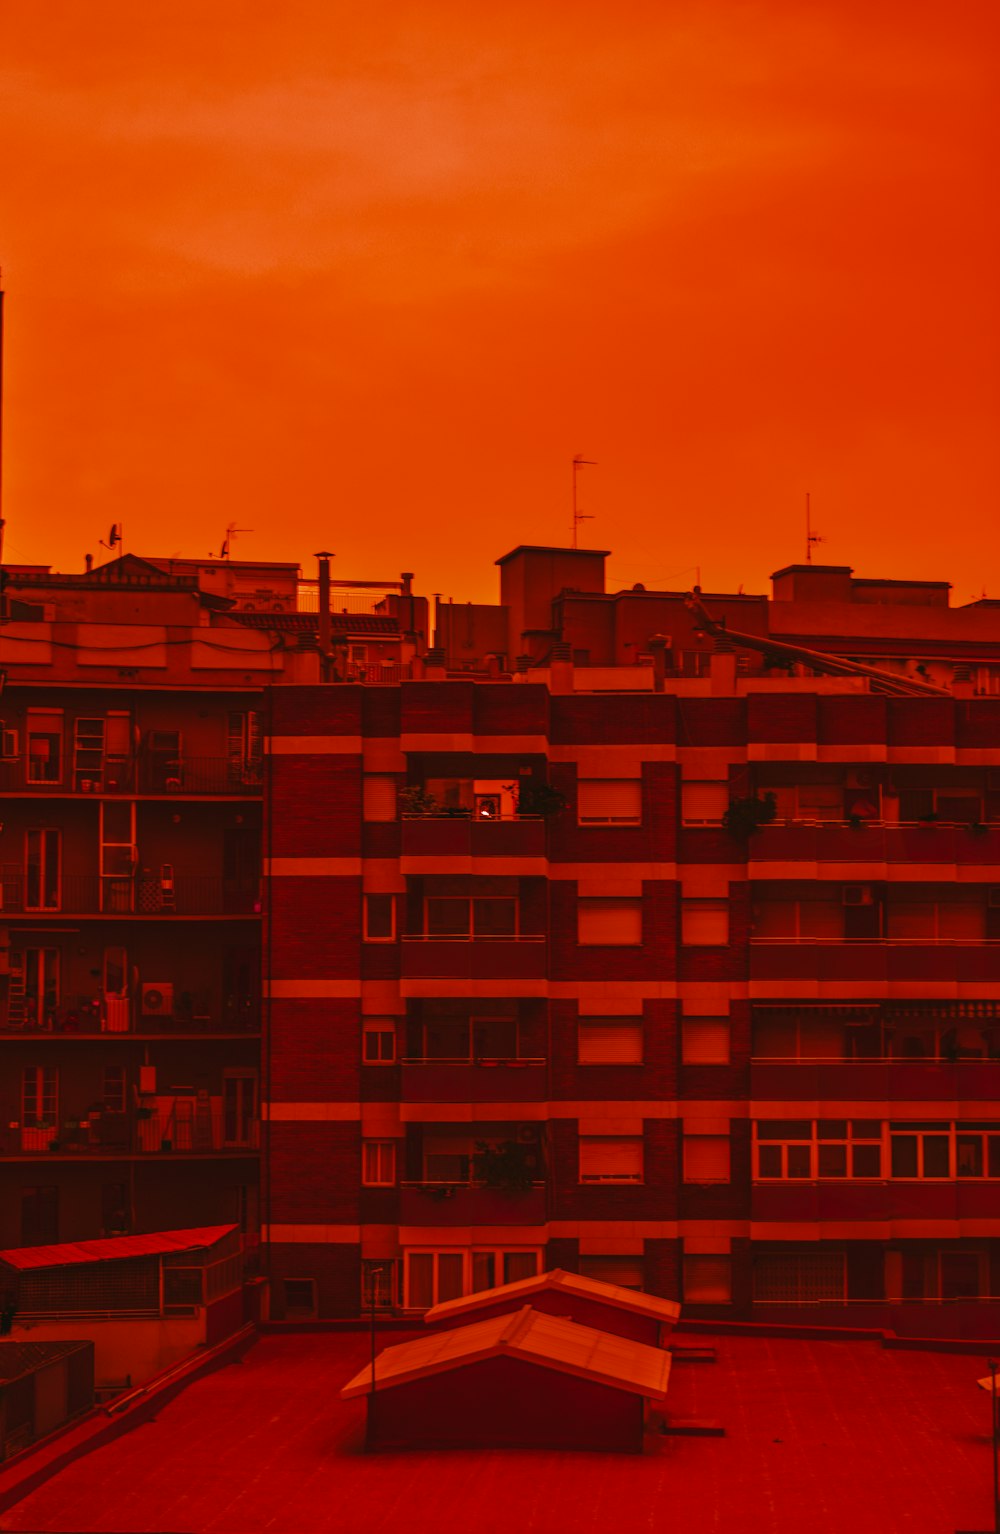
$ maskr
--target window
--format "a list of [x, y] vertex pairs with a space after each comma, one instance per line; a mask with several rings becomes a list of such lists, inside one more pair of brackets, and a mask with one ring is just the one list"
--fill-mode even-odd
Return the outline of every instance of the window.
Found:
[[729, 941], [729, 906], [726, 900], [690, 899], [681, 901], [681, 922], [682, 942], [686, 945], [727, 945]]
[[828, 1301], [840, 1302], [846, 1299], [846, 1259], [844, 1253], [821, 1251], [801, 1253], [762, 1254], [755, 1257], [753, 1265], [753, 1298], [755, 1303], [797, 1304]]
[[578, 943], [582, 945], [603, 946], [623, 946], [642, 945], [642, 903], [640, 899], [617, 898], [580, 898], [578, 902]]
[[762, 1181], [774, 1180], [874, 1179], [882, 1176], [882, 1125], [878, 1120], [757, 1121], [754, 1136], [755, 1178]]
[[990, 1292], [989, 1279], [989, 1260], [986, 1254], [974, 1251], [942, 1250], [939, 1254], [939, 1289], [941, 1300], [952, 1300], [988, 1296]]
[[251, 1071], [224, 1071], [222, 1083], [222, 1098], [223, 1140], [225, 1145], [244, 1146], [254, 1146], [257, 1138], [257, 1075]]
[[18, 1026], [20, 1022], [31, 1028], [51, 1028], [60, 997], [59, 971], [59, 949], [28, 947], [20, 953], [12, 952], [10, 958], [12, 976], [17, 974], [21, 978], [22, 998], [19, 1008], [17, 995], [8, 990], [7, 1003], [7, 1026]]
[[533, 1277], [540, 1271], [541, 1251], [536, 1248], [505, 1248], [486, 1247], [458, 1250], [409, 1250], [404, 1255], [404, 1304], [406, 1308], [423, 1310], [465, 1294]]
[[580, 1018], [578, 1025], [578, 1058], [580, 1064], [643, 1064], [643, 1023], [641, 1018], [602, 1018]]
[[63, 715], [61, 710], [28, 709], [27, 720], [27, 781], [31, 783], [54, 784], [62, 782]]
[[396, 1303], [398, 1263], [390, 1258], [362, 1258], [361, 1265], [362, 1293], [362, 1309], [369, 1312], [372, 1308], [380, 1310], [391, 1309]]
[[709, 1064], [728, 1064], [730, 1060], [730, 1024], [728, 1018], [684, 1017], [681, 1023], [682, 1062], [686, 1064], [704, 1063]]
[[283, 1283], [284, 1295], [284, 1311], [286, 1319], [311, 1319], [317, 1316], [316, 1287], [316, 1280], [311, 1278], [286, 1278]]
[[753, 937], [792, 940], [842, 940], [844, 936], [844, 906], [839, 894], [836, 898], [823, 898], [796, 900], [761, 900], [753, 904]]
[[642, 779], [610, 779], [582, 779], [578, 781], [577, 796], [578, 820], [580, 824], [612, 824], [616, 823], [637, 824], [642, 821]]
[[25, 834], [25, 870], [24, 909], [29, 910], [58, 910], [60, 905], [60, 880], [61, 842], [60, 831], [53, 829], [28, 829]]
[[364, 914], [364, 940], [369, 941], [393, 941], [396, 936], [396, 896], [391, 894], [367, 894], [363, 896]]
[[831, 1008], [762, 1008], [755, 1011], [753, 1025], [753, 1056], [758, 1059], [814, 1059], [837, 1060], [870, 1056], [878, 1057], [881, 1053], [877, 1015], [870, 1009], [858, 1008], [853, 1010]]
[[22, 1124], [25, 1129], [56, 1127], [58, 1119], [58, 1072], [55, 1066], [25, 1066], [22, 1077]]
[[55, 1244], [59, 1241], [59, 1191], [57, 1186], [30, 1186], [22, 1188], [21, 1201], [21, 1245], [28, 1246]]
[[643, 1290], [645, 1280], [644, 1259], [637, 1255], [584, 1255], [579, 1258], [579, 1270], [582, 1275], [606, 1283], [634, 1290]]
[[5, 721], [0, 720], [0, 759], [7, 760], [17, 759], [19, 755], [19, 737], [17, 729], [7, 725]]
[[363, 1059], [366, 1064], [389, 1064], [395, 1061], [395, 1024], [392, 1018], [365, 1019], [363, 1027]]
[[890, 898], [886, 912], [886, 929], [889, 940], [912, 941], [980, 941], [986, 936], [986, 911], [982, 901], [963, 901], [899, 900]]
[[694, 1183], [727, 1183], [730, 1179], [730, 1140], [728, 1135], [702, 1135], [685, 1130], [683, 1144], [684, 1181]]
[[518, 931], [518, 902], [515, 896], [487, 896], [482, 897], [460, 896], [427, 896], [424, 906], [424, 930], [429, 937], [501, 937], [516, 936]]
[[103, 1068], [102, 1103], [105, 1113], [124, 1114], [126, 1106], [126, 1076], [125, 1067], [121, 1065], [108, 1065]]
[[730, 1304], [732, 1296], [732, 1261], [729, 1255], [699, 1255], [691, 1254], [683, 1257], [683, 1283], [685, 1304]]
[[362, 1145], [363, 1161], [363, 1170], [362, 1181], [365, 1186], [394, 1186], [396, 1181], [396, 1143], [392, 1140], [365, 1140]]
[[365, 821], [395, 821], [397, 814], [396, 791], [396, 779], [394, 775], [384, 774], [365, 774], [363, 786], [363, 817]]
[[[843, 785], [834, 782], [820, 783], [814, 782], [798, 784], [760, 784], [760, 794], [773, 793], [776, 801], [776, 818], [780, 821], [842, 821], [845, 817], [845, 799]], [[867, 796], [874, 802], [866, 818], [874, 818], [878, 804], [878, 790], [875, 786]], [[861, 812], [851, 804], [853, 813]]]
[[927, 1123], [903, 1122], [890, 1124], [891, 1173], [894, 1178], [913, 1179], [948, 1179], [951, 1174], [951, 1127], [948, 1122], [931, 1122]]
[[643, 1137], [608, 1136], [590, 1137], [581, 1136], [579, 1142], [579, 1175], [581, 1183], [641, 1183], [643, 1179]]
[[686, 824], [720, 824], [729, 806], [730, 794], [728, 783], [723, 781], [684, 781], [681, 786], [681, 803], [682, 821]]
[[436, 1304], [460, 1297], [465, 1291], [465, 1277], [466, 1253], [462, 1251], [436, 1251], [414, 1252], [405, 1253], [405, 1290], [404, 1303], [407, 1308], [427, 1310]]

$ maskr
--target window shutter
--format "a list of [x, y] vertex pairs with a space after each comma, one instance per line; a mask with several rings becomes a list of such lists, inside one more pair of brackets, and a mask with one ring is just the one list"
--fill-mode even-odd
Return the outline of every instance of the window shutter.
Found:
[[385, 774], [367, 774], [364, 779], [363, 790], [363, 817], [365, 821], [394, 821], [397, 817], [396, 792], [396, 781], [394, 776]]
[[580, 823], [640, 823], [642, 814], [641, 779], [581, 779], [578, 783], [578, 819]]
[[580, 1064], [599, 1064], [608, 1063], [641, 1064], [643, 1059], [643, 1028], [641, 1019], [632, 1018], [624, 1019], [603, 1018], [599, 1019], [586, 1019], [580, 1018], [578, 1032], [578, 1056]]
[[689, 823], [720, 823], [729, 806], [730, 793], [728, 783], [721, 781], [691, 781], [682, 783], [682, 821]]
[[636, 899], [606, 899], [586, 898], [578, 900], [578, 942], [582, 944], [615, 946], [638, 945], [642, 943], [642, 902]]
[[641, 1181], [643, 1174], [643, 1142], [641, 1137], [581, 1137], [579, 1142], [580, 1172], [581, 1181], [619, 1180], [624, 1181]]
[[727, 1304], [731, 1302], [732, 1268], [732, 1257], [716, 1255], [690, 1255], [683, 1258], [684, 1299], [686, 1303], [715, 1304]]
[[689, 945], [711, 945], [726, 946], [729, 941], [729, 909], [727, 901], [699, 900], [682, 901], [682, 943]]
[[730, 1024], [727, 1018], [694, 1017], [682, 1019], [682, 1063], [699, 1063], [728, 1064], [730, 1060]]
[[730, 1143], [728, 1135], [694, 1135], [686, 1134], [683, 1141], [684, 1157], [684, 1180], [688, 1182], [728, 1182], [730, 1178]]

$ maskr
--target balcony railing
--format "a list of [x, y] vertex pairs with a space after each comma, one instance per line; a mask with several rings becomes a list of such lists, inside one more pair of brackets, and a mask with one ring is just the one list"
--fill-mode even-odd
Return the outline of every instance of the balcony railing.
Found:
[[66, 770], [58, 781], [37, 781], [29, 777], [27, 759], [9, 758], [0, 760], [0, 792], [28, 792], [42, 796], [89, 795], [210, 795], [242, 797], [259, 795], [263, 789], [263, 761], [215, 756], [184, 756], [173, 758], [135, 758], [105, 759], [91, 770], [84, 769]]
[[136, 876], [65, 875], [55, 889], [40, 891], [36, 879], [8, 866], [0, 869], [0, 911], [8, 913], [133, 916], [204, 915], [253, 915], [261, 912], [260, 886], [199, 875], [178, 875], [169, 880], [153, 875], [140, 874]]
[[140, 1014], [129, 998], [110, 998], [122, 1003], [110, 1012], [91, 1004], [79, 1009], [61, 1006], [47, 1011], [39, 1018], [31, 1012], [16, 1021], [0, 1013], [0, 1034], [12, 1036], [29, 1036], [33, 1039], [105, 1036], [110, 1040], [127, 1035], [139, 1037], [192, 1035], [209, 1037], [218, 1035], [250, 1037], [260, 1032], [259, 1014], [233, 1019], [202, 1013], [192, 1015], [176, 1013], [164, 1016]]
[[546, 1218], [546, 1184], [538, 1181], [527, 1188], [508, 1191], [472, 1183], [417, 1181], [400, 1184], [399, 1221], [405, 1225], [461, 1226], [470, 1225], [520, 1225], [543, 1224]]
[[401, 1100], [413, 1102], [530, 1102], [545, 1100], [547, 1094], [546, 1060], [533, 1058], [451, 1059], [416, 1057], [402, 1060]]
[[11, 1127], [0, 1130], [0, 1153], [7, 1156], [136, 1154], [143, 1155], [187, 1154], [192, 1155], [223, 1152], [248, 1153], [259, 1148], [259, 1124], [229, 1124], [217, 1099], [205, 1115], [180, 1116], [176, 1109], [149, 1110], [147, 1117], [141, 1109], [127, 1114], [93, 1113], [82, 1119]]
[[463, 978], [472, 979], [504, 978], [519, 980], [544, 978], [546, 962], [546, 938], [543, 934], [475, 935], [404, 934], [401, 943], [401, 966], [403, 979]]

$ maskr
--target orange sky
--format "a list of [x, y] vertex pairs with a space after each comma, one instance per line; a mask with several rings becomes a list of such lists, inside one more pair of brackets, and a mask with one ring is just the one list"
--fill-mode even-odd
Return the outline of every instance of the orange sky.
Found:
[[585, 543], [612, 549], [611, 581], [685, 586], [699, 563], [706, 588], [764, 589], [772, 568], [802, 558], [804, 493], [811, 490], [821, 558], [871, 574], [951, 578], [956, 602], [1000, 590], [998, 66], [1000, 9], [990, 0], [502, 0], [140, 0], [4, 0], [2, 9], [0, 247], [7, 301], [4, 497], [9, 558], [75, 568], [117, 519], [136, 553], [217, 553], [228, 521], [250, 529], [234, 547], [245, 558], [308, 559], [322, 545], [337, 551], [335, 574], [381, 578], [412, 567], [424, 592], [492, 600], [495, 557], [517, 543], [568, 541], [572, 454], [600, 460], [580, 481]]

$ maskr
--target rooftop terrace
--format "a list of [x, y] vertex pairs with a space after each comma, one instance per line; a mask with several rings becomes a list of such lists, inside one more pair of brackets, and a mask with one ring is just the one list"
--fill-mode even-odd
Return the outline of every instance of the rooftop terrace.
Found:
[[[362, 1453], [364, 1402], [339, 1400], [339, 1389], [367, 1361], [368, 1341], [363, 1333], [266, 1336], [238, 1363], [194, 1381], [149, 1423], [76, 1461], [0, 1517], [3, 1530], [211, 1531], [216, 1534], [249, 1534], [256, 1530], [351, 1534], [439, 1534], [443, 1526], [484, 1534], [528, 1531], [631, 1534], [655, 1528], [754, 1534], [764, 1531], [937, 1534], [990, 1524], [989, 1399], [975, 1384], [985, 1371], [981, 1357], [883, 1349], [874, 1342], [797, 1340], [738, 1336], [716, 1338], [717, 1363], [682, 1363], [673, 1370], [667, 1404], [672, 1416], [717, 1418], [728, 1431], [725, 1438], [667, 1437], [660, 1452], [646, 1456], [535, 1452]], [[379, 1346], [404, 1341], [404, 1334], [385, 1332]]]

